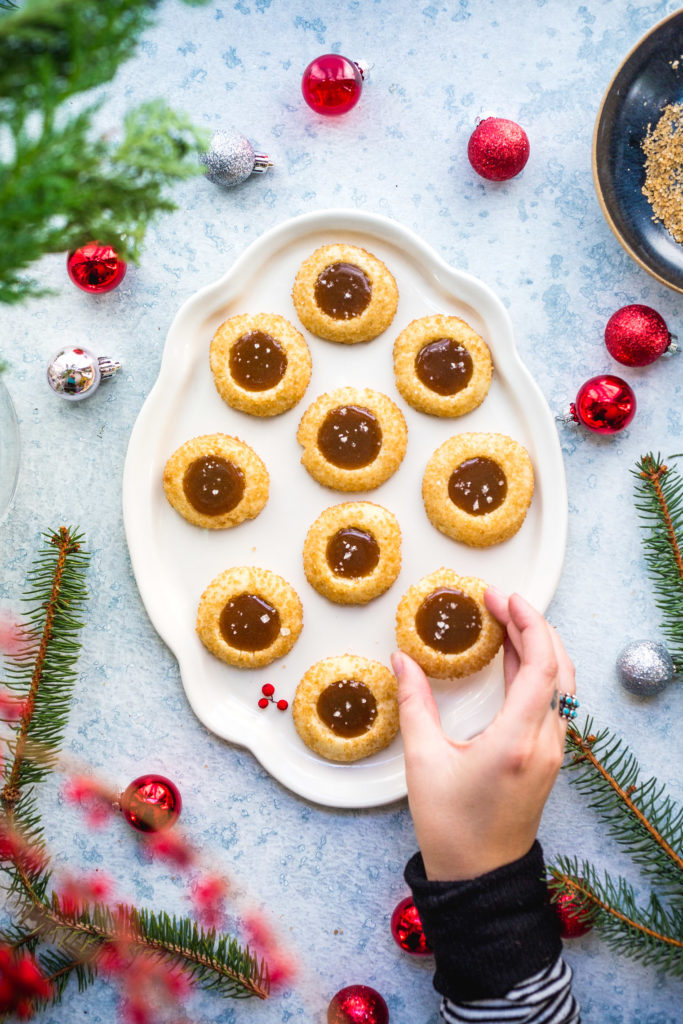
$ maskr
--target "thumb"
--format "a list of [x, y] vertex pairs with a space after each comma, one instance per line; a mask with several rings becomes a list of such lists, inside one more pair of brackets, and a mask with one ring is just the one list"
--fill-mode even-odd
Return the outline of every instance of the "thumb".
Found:
[[433, 754], [438, 743], [443, 737], [439, 714], [429, 683], [422, 669], [408, 655], [398, 652], [391, 656], [392, 667], [397, 678], [400, 727], [403, 739], [407, 764], [418, 757]]

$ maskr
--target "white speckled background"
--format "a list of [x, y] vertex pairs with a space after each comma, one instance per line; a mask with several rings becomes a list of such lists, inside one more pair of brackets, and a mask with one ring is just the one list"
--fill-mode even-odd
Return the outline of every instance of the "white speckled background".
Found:
[[[195, 9], [167, 0], [135, 57], [108, 88], [103, 124], [115, 128], [127, 106], [161, 95], [208, 127], [235, 126], [276, 163], [267, 174], [226, 192], [200, 178], [176, 189], [177, 212], [160, 220], [149, 234], [142, 262], [113, 294], [92, 298], [69, 283], [62, 255], [44, 259], [37, 269], [56, 295], [2, 311], [1, 355], [11, 363], [4, 377], [20, 417], [23, 467], [15, 502], [0, 528], [0, 608], [15, 608], [42, 530], [68, 522], [84, 529], [93, 554], [85, 645], [66, 747], [122, 786], [146, 769], [174, 777], [184, 797], [183, 820], [193, 839], [245, 883], [302, 960], [302, 976], [292, 989], [266, 1003], [195, 998], [190, 1017], [207, 1022], [323, 1022], [330, 995], [348, 983], [367, 983], [385, 995], [393, 1024], [436, 1024], [439, 1009], [429, 967], [402, 955], [391, 939], [388, 918], [405, 891], [401, 868], [416, 846], [406, 803], [362, 812], [330, 812], [291, 795], [268, 777], [248, 753], [214, 738], [197, 722], [187, 706], [176, 665], [147, 620], [131, 572], [121, 521], [121, 474], [130, 430], [157, 373], [166, 330], [181, 302], [220, 275], [260, 232], [298, 213], [335, 206], [381, 212], [413, 228], [449, 262], [486, 280], [510, 310], [521, 355], [557, 413], [564, 412], [583, 380], [605, 370], [625, 376], [637, 391], [639, 409], [630, 428], [611, 440], [559, 426], [569, 488], [569, 538], [564, 573], [550, 612], [575, 660], [583, 709], [626, 738], [648, 774], [656, 774], [680, 800], [680, 684], [648, 702], [626, 695], [615, 679], [614, 662], [626, 640], [658, 637], [658, 618], [642, 558], [630, 469], [650, 449], [667, 456], [682, 449], [680, 357], [633, 371], [613, 363], [603, 344], [604, 325], [612, 311], [632, 301], [653, 305], [679, 335], [683, 298], [654, 281], [624, 254], [602, 217], [592, 186], [590, 152], [594, 120], [606, 86], [626, 53], [653, 24], [677, 8], [674, 3], [463, 0], [423, 5], [401, 0], [320, 0], [312, 10], [298, 0], [247, 0]], [[63, 806], [53, 783], [42, 793], [48, 841], [60, 862], [113, 874], [120, 897], [186, 914], [190, 908], [175, 872], [146, 865], [129, 830], [117, 820], [103, 833], [84, 832], [79, 816]], [[681, 987], [612, 952], [592, 933], [566, 946], [585, 1020], [593, 1024], [674, 1024], [681, 1019]], [[566, 778], [560, 778], [546, 810], [540, 837], [548, 853], [574, 853], [638, 881], [629, 862], [610, 845]], [[358, 107], [341, 119], [323, 119], [306, 108], [299, 91], [301, 71], [312, 58], [332, 50], [373, 64]], [[504, 185], [487, 184], [468, 167], [465, 145], [477, 117], [492, 113], [522, 122], [531, 140], [531, 159], [521, 176]], [[57, 346], [71, 341], [122, 359], [125, 370], [88, 401], [73, 406], [51, 395], [43, 379], [46, 362]], [[110, 1024], [116, 1018], [116, 995], [100, 983], [40, 1016], [42, 1022]]]

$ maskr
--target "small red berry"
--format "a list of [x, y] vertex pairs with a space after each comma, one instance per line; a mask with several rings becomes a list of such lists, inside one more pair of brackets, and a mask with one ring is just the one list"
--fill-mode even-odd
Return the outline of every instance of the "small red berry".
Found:
[[263, 697], [258, 700], [258, 706], [263, 709], [267, 708], [269, 703], [269, 701], [267, 698]]
[[288, 701], [284, 699], [281, 699], [277, 701], [277, 708], [282, 711], [287, 710], [288, 706]]
[[267, 683], [262, 686], [262, 693], [267, 697], [271, 697], [274, 693], [274, 685]]

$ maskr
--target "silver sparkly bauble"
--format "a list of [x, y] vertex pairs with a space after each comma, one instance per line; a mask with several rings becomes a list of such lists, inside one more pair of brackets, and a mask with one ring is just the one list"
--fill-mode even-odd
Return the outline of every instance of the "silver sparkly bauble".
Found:
[[85, 347], [64, 347], [54, 355], [47, 367], [47, 380], [53, 391], [68, 400], [79, 401], [91, 395], [97, 388], [102, 380], [112, 376], [121, 366], [120, 362], [106, 357], [96, 357]]
[[672, 658], [664, 645], [648, 640], [630, 642], [621, 652], [616, 663], [618, 678], [626, 690], [639, 696], [652, 696], [662, 691], [672, 681], [675, 669]]
[[251, 144], [242, 134], [229, 130], [217, 130], [211, 137], [208, 151], [200, 155], [200, 160], [207, 168], [205, 175], [211, 182], [227, 187], [232, 187], [241, 183], [253, 173], [264, 173], [272, 164], [267, 155], [255, 153]]

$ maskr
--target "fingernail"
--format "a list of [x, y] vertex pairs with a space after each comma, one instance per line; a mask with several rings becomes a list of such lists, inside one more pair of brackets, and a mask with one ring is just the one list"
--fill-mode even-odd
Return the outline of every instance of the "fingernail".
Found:
[[506, 599], [507, 596], [503, 592], [493, 585], [489, 584], [486, 589], [487, 591], [491, 593], [495, 596], [502, 599]]
[[392, 668], [397, 679], [400, 679], [404, 671], [404, 661], [403, 656], [400, 652], [396, 652], [391, 655], [391, 659]]

